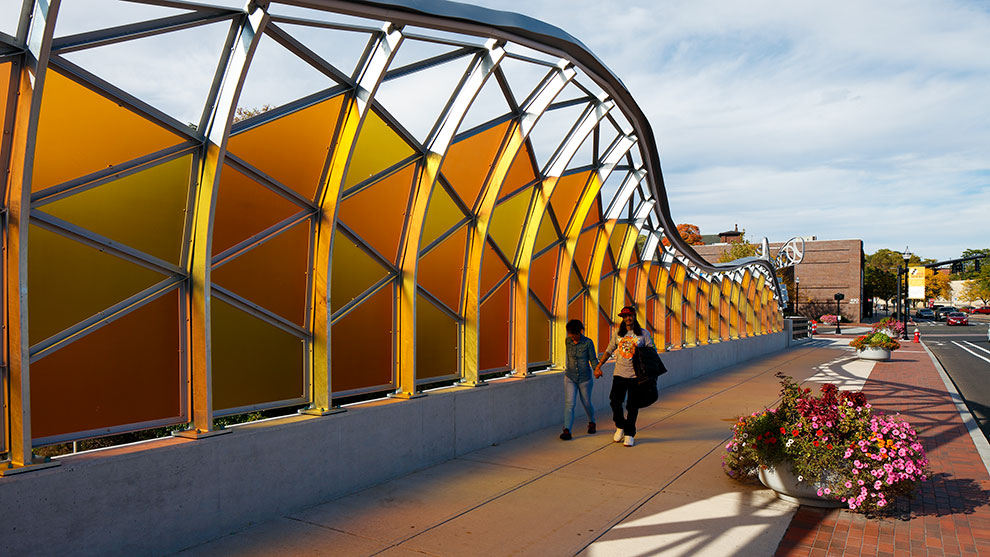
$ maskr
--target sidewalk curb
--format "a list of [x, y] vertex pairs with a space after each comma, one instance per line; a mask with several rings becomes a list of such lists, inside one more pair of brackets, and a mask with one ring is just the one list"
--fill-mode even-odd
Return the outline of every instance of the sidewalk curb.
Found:
[[965, 404], [963, 399], [955, 387], [951, 379], [947, 374], [941, 364], [924, 342], [920, 342], [922, 346], [931, 359], [954, 403], [958, 412], [970, 435], [986, 470], [990, 475], [990, 444], [977, 425], [975, 419]]

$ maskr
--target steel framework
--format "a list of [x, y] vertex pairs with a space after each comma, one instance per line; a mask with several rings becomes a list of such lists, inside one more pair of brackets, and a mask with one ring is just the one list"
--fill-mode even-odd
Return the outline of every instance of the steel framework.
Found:
[[[383, 390], [413, 398], [422, 384], [453, 379], [479, 387], [484, 373], [504, 371], [523, 378], [535, 368], [562, 367], [564, 322], [579, 317], [594, 340], [606, 343], [618, 308], [632, 304], [660, 346], [678, 349], [782, 330], [781, 293], [770, 261], [755, 260], [733, 265], [710, 265], [679, 237], [670, 214], [653, 133], [645, 116], [621, 83], [585, 46], [558, 28], [520, 15], [442, 1], [251, 1], [242, 9], [176, 0], [131, 0], [154, 14], [137, 21], [60, 34], [60, 0], [24, 1], [19, 12], [0, 14], [10, 27], [0, 27], [0, 162], [4, 167], [5, 319], [3, 445], [13, 470], [33, 466], [33, 446], [186, 422], [191, 438], [214, 434], [214, 416], [306, 403], [313, 414], [331, 413], [340, 396]], [[119, 49], [143, 53], [147, 44], [199, 44], [214, 57], [212, 76], [182, 111], [127, 72], [154, 74], [193, 63], [167, 47], [143, 54], [131, 68]], [[282, 63], [295, 63], [313, 76], [304, 92], [266, 80], [265, 71]], [[245, 89], [272, 95], [264, 107], [244, 105]]]

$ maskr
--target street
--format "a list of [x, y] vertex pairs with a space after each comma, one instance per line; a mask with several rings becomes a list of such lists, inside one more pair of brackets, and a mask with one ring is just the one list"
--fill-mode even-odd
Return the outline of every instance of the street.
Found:
[[[985, 436], [990, 440], [990, 383], [987, 379], [990, 374], [990, 344], [987, 331], [990, 326], [990, 316], [982, 315], [970, 315], [970, 326], [946, 326], [944, 322], [919, 322], [915, 325], [921, 334], [921, 339], [938, 359], [962, 396]], [[913, 334], [915, 326], [909, 326], [908, 333]]]

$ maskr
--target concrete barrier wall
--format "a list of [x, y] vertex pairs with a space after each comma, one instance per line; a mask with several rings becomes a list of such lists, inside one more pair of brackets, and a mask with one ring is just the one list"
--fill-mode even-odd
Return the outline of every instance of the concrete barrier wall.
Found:
[[[100, 554], [137, 555], [177, 551], [272, 518], [336, 498], [520, 435], [561, 423], [563, 402], [562, 373], [545, 372], [526, 379], [500, 379], [480, 388], [448, 388], [411, 400], [382, 400], [351, 407], [345, 412], [325, 417], [295, 416], [235, 426], [227, 434], [196, 441], [174, 438], [62, 457], [59, 467], [0, 478], [0, 555]], [[661, 388], [687, 381], [749, 359], [783, 349], [788, 345], [789, 331], [670, 352], [661, 355], [669, 372], [661, 378]], [[611, 426], [607, 397], [611, 381], [611, 363], [593, 389], [598, 424], [606, 435]], [[584, 425], [583, 411], [578, 404], [576, 423]]]

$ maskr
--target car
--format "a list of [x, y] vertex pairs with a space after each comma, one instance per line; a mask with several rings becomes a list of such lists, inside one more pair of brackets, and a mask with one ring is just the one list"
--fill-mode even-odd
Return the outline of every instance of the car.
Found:
[[954, 312], [958, 313], [958, 310], [956, 308], [945, 306], [946, 307], [941, 307], [936, 310], [936, 319], [940, 321], [945, 320], [947, 315]]
[[982, 314], [990, 314], [990, 306], [982, 306], [984, 307], [976, 308], [973, 313]]
[[975, 308], [974, 308], [970, 306], [964, 306], [959, 309], [959, 311], [968, 314], [972, 314]]
[[946, 326], [953, 325], [968, 325], [968, 319], [967, 315], [961, 312], [951, 312], [947, 314], [946, 321]]
[[934, 311], [928, 308], [922, 308], [915, 312], [915, 317], [919, 318], [930, 319], [934, 319], [935, 315]]

